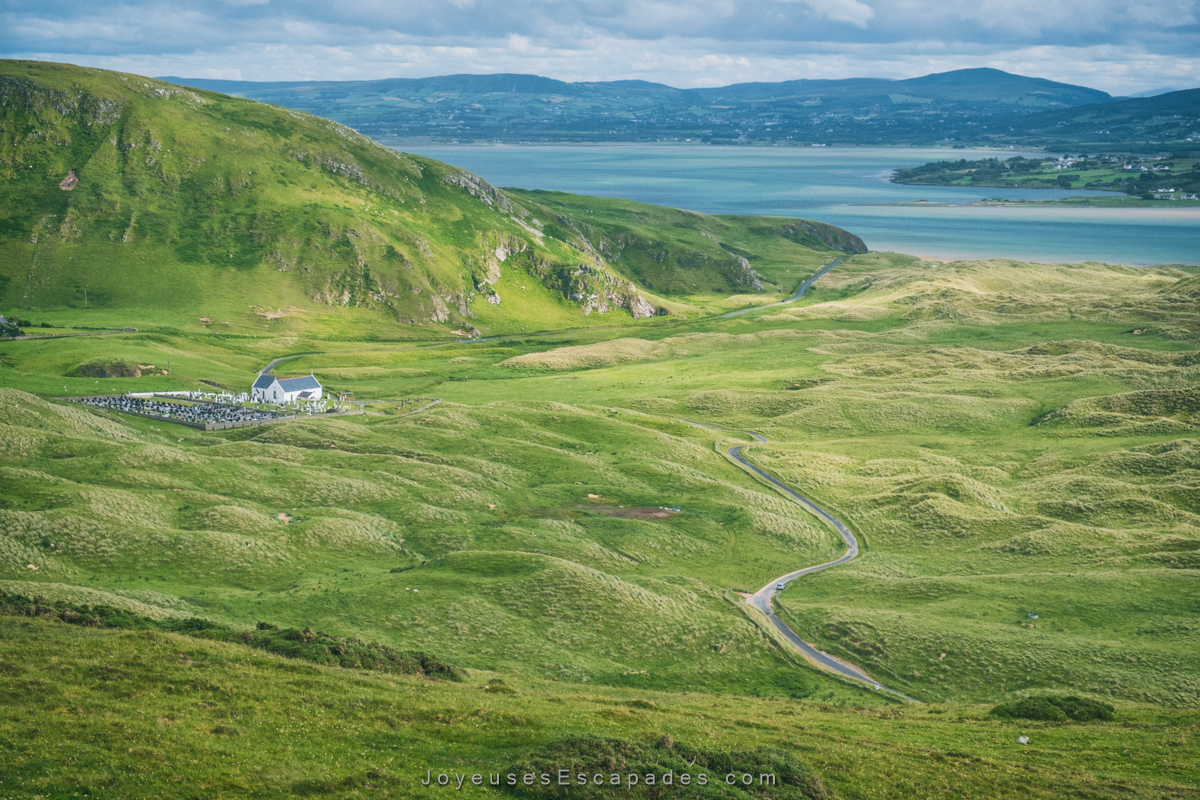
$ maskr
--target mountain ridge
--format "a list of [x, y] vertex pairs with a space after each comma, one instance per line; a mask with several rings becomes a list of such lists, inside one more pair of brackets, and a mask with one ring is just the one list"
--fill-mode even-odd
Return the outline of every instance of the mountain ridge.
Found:
[[157, 80], [227, 93], [265, 90], [358, 85], [423, 86], [464, 91], [476, 88], [485, 88], [490, 91], [551, 91], [573, 95], [583, 88], [613, 87], [659, 91], [666, 90], [681, 94], [696, 94], [708, 99], [742, 94], [762, 98], [777, 98], [797, 96], [796, 89], [812, 89], [798, 94], [805, 97], [820, 93], [827, 88], [838, 92], [854, 88], [873, 91], [895, 88], [924, 87], [929, 88], [975, 86], [994, 84], [1010, 86], [1028, 84], [1057, 89], [1066, 94], [1089, 98], [1093, 102], [1100, 102], [1113, 97], [1102, 91], [1051, 80], [1018, 75], [991, 68], [970, 68], [901, 79], [862, 77], [843, 79], [796, 79], [774, 82], [742, 82], [716, 87], [679, 88], [662, 83], [640, 80], [590, 81], [571, 82], [525, 73], [466, 73], [418, 78], [390, 78], [344, 81], [323, 80], [259, 82], [162, 76]]
[[930, 144], [1001, 139], [1039, 111], [1112, 103], [1115, 99], [1104, 91], [987, 68], [971, 68], [907, 78], [796, 79], [787, 81], [737, 83], [722, 87], [679, 88], [645, 81], [562, 81], [540, 76], [503, 73], [353, 81], [240, 82], [170, 77], [171, 82], [243, 96], [335, 119], [388, 144], [494, 142], [510, 143], [687, 141], [712, 143], [841, 144]]

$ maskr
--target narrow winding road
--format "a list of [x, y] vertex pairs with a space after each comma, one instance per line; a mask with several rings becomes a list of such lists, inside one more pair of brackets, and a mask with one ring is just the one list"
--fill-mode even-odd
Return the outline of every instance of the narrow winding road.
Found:
[[743, 309], [719, 315], [714, 318], [721, 319], [741, 315], [756, 311], [788, 304], [804, 297], [807, 291], [815, 281], [842, 262], [842, 258], [838, 258], [823, 267], [800, 285], [796, 292], [785, 300], [770, 304]]
[[[895, 694], [911, 702], [918, 702], [903, 693], [880, 684], [863, 671], [829, 656], [801, 638], [773, 612], [772, 602], [780, 584], [784, 585], [802, 576], [843, 564], [857, 557], [859, 553], [859, 543], [852, 531], [838, 518], [793, 488], [747, 460], [742, 451], [747, 445], [738, 445], [728, 449], [729, 456], [809, 509], [832, 526], [841, 535], [847, 546], [845, 554], [833, 561], [806, 567], [787, 573], [769, 582], [745, 601], [763, 612], [771, 623], [806, 656], [821, 666], [848, 678], [865, 683], [877, 690]], [[752, 432], [747, 432], [759, 443], [769, 442], [763, 435]]]
[[[726, 450], [730, 457], [807, 508], [830, 524], [841, 535], [847, 546], [846, 552], [836, 560], [795, 570], [770, 581], [744, 601], [763, 613], [782, 635], [811, 660], [820, 666], [845, 677], [868, 685], [876, 690], [894, 694], [910, 702], [920, 702], [899, 691], [883, 685], [861, 670], [831, 657], [803, 639], [773, 612], [772, 600], [778, 592], [777, 586], [806, 575], [845, 563], [859, 556], [859, 544], [855, 535], [841, 520], [793, 488], [748, 460], [742, 452], [748, 445], [737, 445]], [[680, 420], [688, 424], [715, 430], [727, 431], [727, 429], [691, 420]], [[748, 432], [756, 443], [768, 443], [768, 439], [758, 433]]]

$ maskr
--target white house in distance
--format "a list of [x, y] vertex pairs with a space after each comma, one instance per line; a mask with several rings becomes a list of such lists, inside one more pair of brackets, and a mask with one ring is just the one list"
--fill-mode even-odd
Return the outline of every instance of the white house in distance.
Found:
[[251, 397], [254, 402], [279, 403], [298, 401], [313, 401], [322, 399], [322, 386], [313, 375], [291, 378], [279, 378], [266, 374], [260, 374], [253, 385]]

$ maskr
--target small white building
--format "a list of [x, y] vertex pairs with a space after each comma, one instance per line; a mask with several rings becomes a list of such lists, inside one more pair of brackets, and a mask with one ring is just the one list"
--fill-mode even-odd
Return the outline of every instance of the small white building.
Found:
[[321, 399], [323, 390], [321, 384], [313, 375], [291, 378], [279, 378], [261, 373], [253, 384], [251, 396], [254, 402], [277, 403], [300, 401], [313, 401]]

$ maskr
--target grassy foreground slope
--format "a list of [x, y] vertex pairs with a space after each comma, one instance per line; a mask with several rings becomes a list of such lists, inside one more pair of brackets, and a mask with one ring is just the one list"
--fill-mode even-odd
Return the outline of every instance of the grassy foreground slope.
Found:
[[[1196, 798], [1197, 718], [1194, 711], [1122, 707], [1115, 721], [1068, 725], [989, 718], [986, 707], [848, 708], [696, 693], [668, 694], [511, 679], [499, 687], [478, 675], [458, 685], [305, 664], [247, 649], [168, 633], [90, 630], [37, 620], [0, 619], [0, 755], [0, 792], [9, 797], [183, 798], [222, 797], [445, 797], [455, 789], [421, 785], [427, 774], [468, 775], [461, 795], [528, 796], [487, 786], [492, 774], [505, 774], [540, 752], [573, 753], [550, 762], [568, 768], [601, 751], [597, 740], [620, 740], [649, 749], [662, 770], [695, 748], [727, 756], [735, 766], [747, 763], [746, 753], [762, 749], [784, 754], [793, 767], [807, 767], [816, 780], [771, 791], [771, 797], [904, 798]], [[694, 796], [677, 785], [667, 796], [747, 800], [760, 794], [722, 787], [725, 792]], [[552, 746], [571, 737], [584, 740], [573, 748]], [[643, 791], [612, 790], [631, 797], [655, 796]], [[471, 786], [472, 773], [481, 773], [484, 787]], [[624, 778], [631, 765], [614, 762]]]
[[[782, 293], [842, 249], [866, 250], [856, 238], [827, 226], [790, 219], [766, 226], [627, 203], [604, 203], [622, 222], [612, 229], [596, 225], [586, 199], [574, 198], [570, 211], [544, 206], [532, 195], [517, 199], [450, 165], [394, 152], [337, 123], [300, 112], [134, 76], [66, 65], [0, 60], [0, 310], [44, 323], [200, 331], [226, 335], [309, 332], [323, 337], [407, 339], [475, 329], [488, 332], [569, 327], [648, 318], [672, 310], [690, 313], [739, 294]], [[653, 259], [653, 288], [639, 283]], [[619, 239], [617, 251], [591, 244]]]

